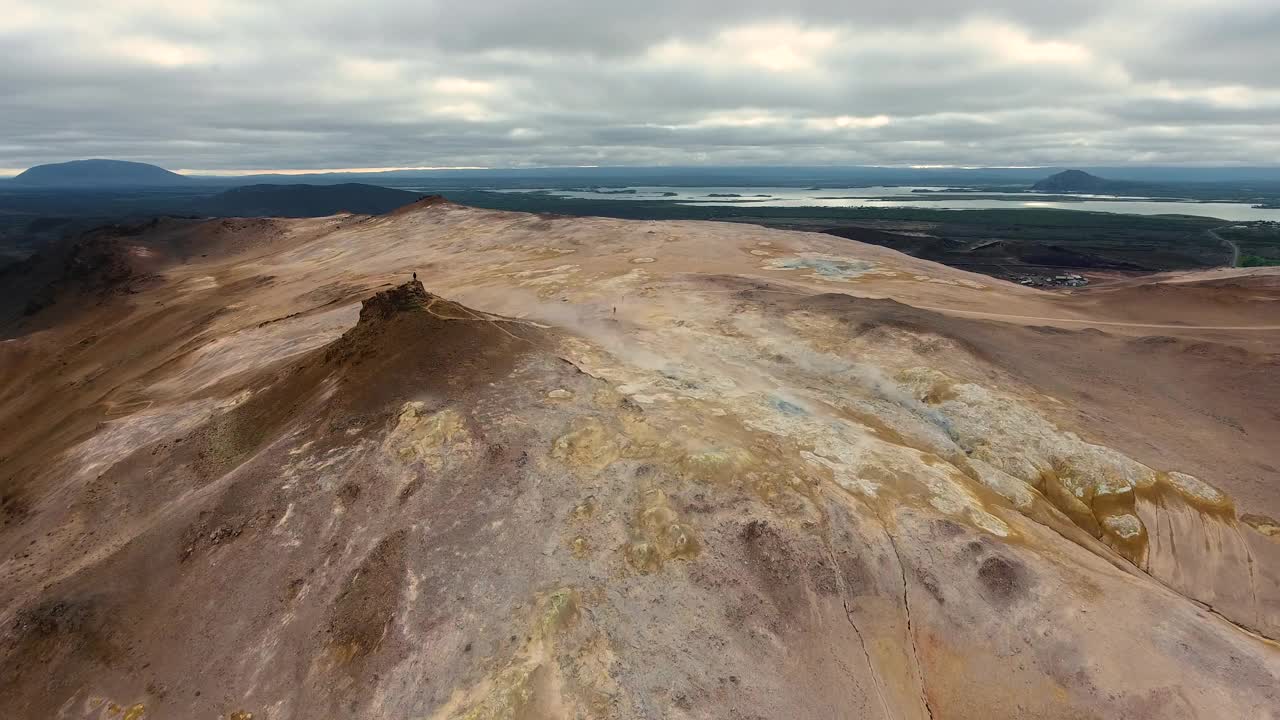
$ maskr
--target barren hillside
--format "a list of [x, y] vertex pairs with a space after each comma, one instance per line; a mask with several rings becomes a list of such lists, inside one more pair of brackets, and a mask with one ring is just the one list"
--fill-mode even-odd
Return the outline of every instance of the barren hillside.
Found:
[[96, 236], [90, 249], [28, 263], [14, 307], [0, 353], [0, 705], [11, 718], [921, 718], [1275, 718], [1280, 702], [1280, 276], [1275, 268], [1177, 274], [1052, 295], [840, 238], [735, 224], [566, 218], [477, 210], [430, 199], [389, 215], [260, 221], [169, 221], [141, 230]]

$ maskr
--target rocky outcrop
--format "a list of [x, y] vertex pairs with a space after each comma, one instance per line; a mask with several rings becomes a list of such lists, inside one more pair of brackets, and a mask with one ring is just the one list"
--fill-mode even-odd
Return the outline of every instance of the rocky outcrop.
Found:
[[387, 290], [381, 291], [361, 302], [360, 323], [372, 323], [389, 319], [398, 313], [407, 312], [423, 311], [439, 297], [427, 293], [420, 281], [415, 280]]

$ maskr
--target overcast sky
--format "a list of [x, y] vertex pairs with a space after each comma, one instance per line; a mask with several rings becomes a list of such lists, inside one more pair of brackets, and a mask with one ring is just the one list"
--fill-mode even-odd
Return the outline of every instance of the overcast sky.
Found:
[[204, 171], [447, 166], [770, 164], [982, 165], [1280, 164], [1280, 0], [909, 0], [636, 0], [451, 0], [0, 0], [0, 169], [92, 156], [129, 159]]

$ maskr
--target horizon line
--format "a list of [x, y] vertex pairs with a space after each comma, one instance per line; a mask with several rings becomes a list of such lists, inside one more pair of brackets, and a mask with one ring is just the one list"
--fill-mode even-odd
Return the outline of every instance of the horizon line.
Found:
[[[1110, 169], [1137, 168], [1204, 169], [1269, 169], [1280, 170], [1280, 164], [1167, 164], [1087, 164], [1071, 165], [1065, 164], [1003, 165], [905, 163], [899, 164], [762, 165], [746, 164], [711, 165], [597, 165], [574, 165], [484, 166], [403, 166], [322, 168], [235, 169], [183, 168], [169, 171], [188, 177], [230, 178], [273, 175], [292, 176], [339, 174], [377, 174], [395, 172], [443, 172], [464, 170], [479, 171], [514, 171], [572, 169], [644, 169], [667, 168], [674, 170], [693, 169], [775, 168], [819, 169], [864, 168], [898, 170], [1025, 170], [1071, 168], [1105, 168]], [[0, 168], [0, 179], [11, 179], [31, 168], [71, 161], [57, 161], [24, 168]], [[143, 163], [167, 169], [153, 163]]]

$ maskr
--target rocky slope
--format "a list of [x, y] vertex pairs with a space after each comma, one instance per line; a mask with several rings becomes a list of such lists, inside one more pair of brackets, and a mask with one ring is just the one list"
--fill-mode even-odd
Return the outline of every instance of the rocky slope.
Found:
[[[432, 199], [390, 216], [166, 225], [156, 247], [207, 239], [208, 250], [149, 267], [148, 283], [68, 310], [60, 299], [0, 344], [0, 702], [13, 717], [710, 718], [1271, 718], [1280, 704], [1280, 552], [1275, 468], [1280, 464], [1274, 271], [1168, 277], [1065, 296], [1023, 288], [830, 236], [712, 223], [556, 218], [468, 209]], [[1206, 306], [1199, 296], [1226, 281], [1234, 300]], [[1182, 291], [1193, 292], [1194, 322], [1180, 318]]]

